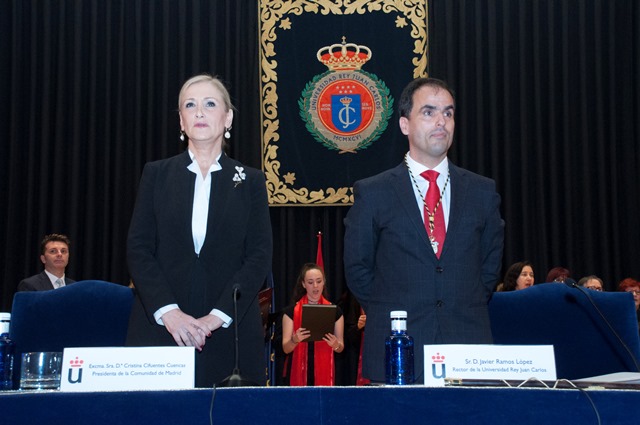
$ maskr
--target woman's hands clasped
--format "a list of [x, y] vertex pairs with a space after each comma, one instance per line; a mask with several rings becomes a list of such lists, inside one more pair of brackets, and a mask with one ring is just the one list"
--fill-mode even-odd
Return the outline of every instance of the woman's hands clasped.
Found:
[[222, 320], [216, 316], [210, 314], [198, 319], [195, 318], [183, 312], [179, 309], [175, 309], [169, 311], [162, 315], [162, 320], [167, 330], [172, 336], [178, 346], [192, 346], [201, 352], [206, 342], [206, 338], [211, 336], [211, 332], [219, 328], [222, 324]]

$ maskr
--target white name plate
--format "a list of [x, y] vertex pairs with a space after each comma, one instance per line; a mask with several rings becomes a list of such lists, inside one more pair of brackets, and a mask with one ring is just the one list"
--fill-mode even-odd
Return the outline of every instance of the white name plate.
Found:
[[532, 379], [556, 381], [555, 359], [552, 345], [519, 346], [513, 345], [424, 345], [425, 386], [444, 386], [446, 378], [465, 380], [523, 380]]
[[190, 389], [194, 388], [195, 352], [193, 347], [102, 347], [98, 348], [64, 348], [60, 390], [77, 392], [92, 391], [102, 391]]

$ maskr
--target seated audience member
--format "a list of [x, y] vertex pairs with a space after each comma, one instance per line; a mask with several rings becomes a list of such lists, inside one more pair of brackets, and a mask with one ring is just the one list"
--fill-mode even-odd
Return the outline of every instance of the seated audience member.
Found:
[[618, 290], [622, 292], [632, 292], [634, 300], [636, 309], [638, 312], [640, 305], [640, 282], [633, 278], [625, 278], [619, 283]]
[[597, 291], [603, 291], [604, 289], [603, 281], [598, 277], [594, 275], [590, 275], [582, 278], [578, 282], [578, 286]]
[[17, 291], [39, 291], [56, 289], [74, 283], [75, 281], [65, 276], [65, 270], [68, 264], [70, 240], [66, 235], [60, 234], [50, 234], [45, 236], [41, 242], [40, 247], [41, 254], [40, 259], [44, 266], [44, 270], [40, 273], [22, 280], [17, 287]]
[[558, 282], [560, 283], [565, 282], [566, 279], [571, 277], [571, 274], [569, 270], [563, 267], [558, 267], [551, 268], [547, 275], [545, 282]]
[[518, 262], [511, 265], [505, 274], [503, 281], [496, 290], [499, 292], [511, 291], [525, 289], [531, 287], [534, 283], [534, 273], [532, 265], [529, 261], [521, 261], [523, 262]]
[[337, 307], [334, 329], [334, 333], [327, 333], [322, 340], [309, 343], [304, 341], [310, 336], [310, 331], [301, 327], [302, 317], [302, 304], [331, 304], [326, 298], [325, 274], [321, 267], [314, 263], [307, 263], [302, 267], [295, 286], [293, 298], [294, 305], [285, 309], [282, 319], [282, 347], [285, 354], [293, 353], [290, 360], [284, 364], [288, 370], [289, 382], [290, 386], [333, 386], [335, 381], [334, 352], [339, 353], [343, 351], [344, 318], [341, 309]]
[[638, 319], [639, 327], [640, 329], [640, 282], [633, 278], [624, 278], [618, 285], [618, 290], [622, 292], [629, 292], [633, 294], [634, 303], [635, 303], [636, 312]]

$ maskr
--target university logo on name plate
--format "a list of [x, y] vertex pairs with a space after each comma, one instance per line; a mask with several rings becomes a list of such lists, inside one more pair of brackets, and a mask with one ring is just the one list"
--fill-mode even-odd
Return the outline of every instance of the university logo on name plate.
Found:
[[385, 83], [373, 74], [361, 70], [362, 66], [372, 58], [372, 51], [365, 46], [347, 42], [343, 36], [343, 42], [323, 47], [317, 51], [317, 59], [328, 67], [328, 71], [315, 77], [306, 85], [298, 102], [302, 120], [306, 123], [306, 127], [316, 140], [330, 150], [336, 150], [340, 153], [355, 153], [359, 150], [365, 149], [378, 139], [386, 129], [393, 110], [393, 99]]

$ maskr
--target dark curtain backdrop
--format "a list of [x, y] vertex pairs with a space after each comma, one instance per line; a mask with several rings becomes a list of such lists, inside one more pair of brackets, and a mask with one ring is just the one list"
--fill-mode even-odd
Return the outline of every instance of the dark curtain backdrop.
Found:
[[[173, 155], [184, 149], [178, 141], [177, 94], [182, 82], [193, 74], [207, 72], [219, 75], [227, 82], [237, 110], [228, 154], [252, 166], [261, 167], [258, 55], [258, 6], [255, 0], [66, 0], [46, 1], [8, 0], [0, 2], [0, 243], [1, 308], [8, 311], [18, 280], [41, 271], [38, 242], [45, 233], [64, 232], [74, 241], [68, 275], [76, 279], [102, 279], [126, 284], [129, 278], [125, 258], [126, 234], [143, 163]], [[603, 277], [609, 290], [623, 277], [640, 275], [638, 204], [640, 185], [637, 168], [640, 157], [640, 7], [635, 0], [580, 0], [572, 1], [510, 0], [433, 0], [430, 5], [430, 75], [448, 80], [457, 92], [456, 138], [449, 158], [455, 163], [496, 180], [503, 200], [502, 212], [507, 224], [504, 265], [523, 259], [532, 260], [539, 282], [550, 268], [559, 264], [572, 269], [574, 277], [595, 273]], [[286, 305], [300, 264], [316, 258], [316, 231], [324, 232], [324, 257], [333, 301], [337, 301], [345, 289], [342, 262], [343, 219], [349, 207], [272, 207], [271, 212], [274, 236], [274, 274], [277, 309]]]

